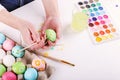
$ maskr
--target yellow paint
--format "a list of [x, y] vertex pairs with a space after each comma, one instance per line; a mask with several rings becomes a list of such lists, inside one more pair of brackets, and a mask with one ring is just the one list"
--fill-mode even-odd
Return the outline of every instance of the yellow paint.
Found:
[[105, 36], [100, 37], [103, 39], [101, 40], [105, 40], [109, 39]]
[[102, 40], [102, 38], [98, 37], [96, 37], [96, 41], [98, 42], [101, 42]]
[[50, 53], [46, 52], [45, 51], [44, 56], [48, 57], [46, 56], [49, 56], [49, 54]]
[[108, 34], [107, 37], [109, 38], [113, 38], [113, 35], [112, 34]]

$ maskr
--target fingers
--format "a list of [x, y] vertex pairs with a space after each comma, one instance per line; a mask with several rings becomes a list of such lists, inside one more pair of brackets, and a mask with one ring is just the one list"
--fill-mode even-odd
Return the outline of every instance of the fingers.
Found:
[[[61, 33], [59, 32], [61, 31], [60, 28], [61, 27], [59, 22], [51, 19], [47, 19], [43, 25], [41, 29], [41, 33], [39, 36], [38, 34], [35, 30], [34, 28], [30, 28], [29, 30], [31, 34], [31, 39], [33, 39], [33, 42], [38, 42], [38, 44], [36, 44], [36, 45], [31, 48], [33, 49], [40, 49], [38, 48], [48, 49], [52, 46], [56, 46], [55, 45], [58, 39], [60, 39], [61, 34], [60, 36]], [[50, 29], [48, 28], [55, 30], [56, 34], [56, 41], [54, 42], [49, 41], [51, 40], [47, 40], [47, 45], [46, 42], [46, 34], [45, 33], [46, 29]], [[32, 26], [32, 25], [31, 24], [31, 26]]]
[[42, 37], [40, 41], [41, 42], [39, 42], [35, 45], [32, 47], [31, 48], [32, 50], [36, 50], [42, 48], [43, 47], [45, 42], [43, 41], [45, 41], [43, 37]]
[[[28, 45], [32, 44], [33, 42], [32, 38], [31, 40], [31, 35], [29, 31], [30, 30], [25, 30], [26, 32], [23, 31], [22, 34], [24, 40], [27, 44]], [[27, 37], [26, 38], [26, 36], [27, 36]]]
[[46, 49], [48, 49], [53, 46], [55, 46], [55, 45], [57, 41], [57, 39], [55, 42], [51, 42], [49, 39], [47, 42], [47, 44], [46, 44], [41, 48]]
[[56, 42], [51, 42], [49, 39], [48, 42], [49, 46], [55, 46]]
[[30, 25], [29, 30], [31, 34], [31, 36], [34, 42], [39, 42], [40, 41], [40, 37], [38, 32], [36, 31], [32, 25]]
[[41, 29], [41, 33], [44, 34], [45, 34], [45, 31], [49, 25], [48, 26], [49, 22], [48, 20], [46, 21], [45, 22], [42, 27]]
[[55, 30], [57, 39], [60, 39], [61, 34], [60, 36], [61, 33], [59, 32], [61, 31], [59, 27], [58, 26]]

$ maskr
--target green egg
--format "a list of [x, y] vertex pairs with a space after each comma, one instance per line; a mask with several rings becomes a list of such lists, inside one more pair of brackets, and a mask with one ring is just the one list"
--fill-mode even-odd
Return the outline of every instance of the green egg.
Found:
[[0, 77], [2, 77], [2, 76], [6, 71], [6, 69], [4, 65], [0, 64]]
[[54, 42], [56, 39], [56, 32], [55, 31], [51, 29], [48, 29], [44, 32], [46, 32], [46, 38], [51, 41]]
[[13, 63], [12, 69], [14, 73], [19, 74], [23, 74], [25, 72], [26, 68], [26, 67], [20, 60], [18, 63], [17, 61], [14, 65]]

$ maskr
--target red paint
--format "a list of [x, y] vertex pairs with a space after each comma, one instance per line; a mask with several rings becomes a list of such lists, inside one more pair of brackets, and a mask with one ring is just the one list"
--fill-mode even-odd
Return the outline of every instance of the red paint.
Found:
[[93, 23], [89, 23], [89, 26], [92, 27], [95, 25]]
[[98, 22], [93, 23], [96, 25], [100, 25], [100, 23]]
[[103, 28], [106, 29], [109, 27], [107, 25], [103, 25]]
[[103, 31], [98, 32], [102, 35], [104, 35], [106, 33]]

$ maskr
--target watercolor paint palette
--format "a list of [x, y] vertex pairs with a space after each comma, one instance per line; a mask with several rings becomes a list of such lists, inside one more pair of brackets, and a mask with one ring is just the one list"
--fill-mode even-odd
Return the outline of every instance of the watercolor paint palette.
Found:
[[100, 0], [86, 0], [84, 1], [82, 0], [78, 2], [77, 5], [79, 7], [80, 11], [88, 15], [89, 17], [88, 24], [88, 28], [90, 35], [91, 39], [92, 37], [93, 42], [99, 44], [97, 43], [101, 43], [115, 39], [119, 37], [119, 29], [114, 25], [112, 20], [110, 16], [107, 12], [107, 11], [104, 6]]

